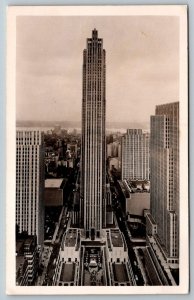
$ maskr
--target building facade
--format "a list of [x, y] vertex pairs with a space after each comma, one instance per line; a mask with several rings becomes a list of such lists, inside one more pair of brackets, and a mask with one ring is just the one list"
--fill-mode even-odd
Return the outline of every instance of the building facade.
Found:
[[82, 125], [81, 168], [81, 222], [85, 228], [86, 237], [91, 238], [100, 237], [102, 228], [106, 225], [106, 205], [105, 201], [106, 195], [106, 177], [105, 160], [106, 156], [105, 143], [105, 119], [106, 99], [105, 76], [106, 71], [105, 58], [105, 51], [103, 48], [103, 40], [98, 37], [98, 33], [95, 28], [92, 32], [92, 37], [87, 39], [87, 47], [83, 52], [83, 87], [82, 110]]
[[147, 251], [147, 255], [145, 258], [146, 268], [156, 275], [157, 281], [151, 284], [174, 285], [179, 285], [179, 103], [176, 102], [163, 105], [157, 106], [155, 116], [151, 116], [151, 130], [150, 153], [150, 169], [151, 175], [150, 182], [151, 186], [150, 203], [150, 211], [146, 212]]
[[157, 225], [157, 234], [159, 241], [163, 246], [163, 250], [168, 262], [172, 264], [177, 264], [179, 255], [179, 102], [156, 106], [156, 115], [151, 117], [151, 132], [150, 155], [151, 164], [150, 162], [151, 172], [151, 215]]
[[44, 200], [43, 196], [44, 190], [44, 156], [43, 135], [40, 131], [27, 129], [18, 129], [16, 133], [16, 223], [19, 227], [19, 232], [21, 233], [25, 231], [30, 235], [37, 235], [37, 242], [40, 246], [43, 242], [44, 238]]
[[78, 285], [79, 280], [80, 258], [80, 249], [81, 245], [80, 238], [80, 230], [78, 229], [68, 229], [67, 233], [63, 237], [60, 248], [58, 257], [56, 261], [56, 266], [53, 278], [53, 282], [52, 285], [67, 286], [71, 286], [71, 285], [75, 286]]
[[35, 236], [28, 236], [24, 237], [21, 237], [16, 239], [16, 285], [25, 286], [29, 285], [33, 285], [37, 274], [37, 271], [39, 263], [39, 255], [37, 247], [37, 241]]
[[[59, 251], [52, 283], [54, 285], [69, 286], [73, 285], [85, 286], [136, 285], [136, 282], [128, 254], [128, 249], [123, 235], [120, 231], [116, 218], [113, 214], [112, 201], [112, 192], [110, 184], [106, 175], [106, 151], [105, 128], [105, 108], [106, 104], [105, 85], [105, 52], [102, 39], [98, 38], [98, 33], [95, 28], [92, 32], [92, 37], [87, 39], [87, 47], [84, 51], [83, 64], [83, 88], [82, 111], [82, 134], [81, 153], [80, 176], [78, 172], [76, 185], [72, 195], [73, 205], [72, 223], [68, 223], [66, 232], [64, 234]], [[115, 155], [118, 156], [118, 143], [115, 143]]]
[[149, 134], [142, 131], [142, 129], [128, 129], [126, 134], [122, 137], [121, 164], [122, 175], [121, 173], [122, 180], [126, 179], [133, 180], [149, 180]]

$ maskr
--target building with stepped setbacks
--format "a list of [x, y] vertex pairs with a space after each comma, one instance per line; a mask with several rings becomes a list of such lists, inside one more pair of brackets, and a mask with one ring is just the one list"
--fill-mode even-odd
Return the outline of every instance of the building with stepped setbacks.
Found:
[[106, 74], [106, 60], [105, 51], [103, 48], [103, 39], [98, 37], [98, 32], [95, 28], [92, 32], [92, 37], [87, 39], [87, 43], [86, 48], [83, 52], [83, 79], [82, 102], [82, 135], [81, 158], [81, 220], [85, 230], [86, 236], [91, 238], [100, 237], [102, 228], [106, 226], [106, 155], [105, 132], [106, 96], [106, 82], [105, 78]]
[[92, 32], [92, 37], [87, 39], [87, 46], [83, 53], [83, 87], [82, 110], [82, 134], [81, 157], [81, 170], [78, 182], [75, 189], [73, 199], [73, 210], [70, 217], [71, 223], [64, 234], [62, 242], [60, 247], [53, 278], [53, 285], [105, 286], [120, 285], [136, 285], [135, 279], [128, 254], [128, 248], [123, 233], [119, 230], [116, 218], [113, 217], [112, 204], [110, 185], [107, 181], [106, 170], [105, 118], [106, 101], [105, 88], [105, 74], [106, 70], [105, 61], [105, 51], [103, 48], [103, 40], [98, 37], [98, 33], [95, 28]]

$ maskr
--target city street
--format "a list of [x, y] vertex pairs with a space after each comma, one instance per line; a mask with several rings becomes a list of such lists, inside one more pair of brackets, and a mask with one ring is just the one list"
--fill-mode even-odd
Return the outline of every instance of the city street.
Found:
[[126, 219], [126, 217], [123, 213], [122, 209], [119, 202], [119, 193], [116, 187], [112, 187], [113, 195], [113, 209], [115, 213], [117, 219], [118, 225], [125, 238], [126, 243], [128, 248], [128, 253], [131, 264], [132, 269], [136, 280], [136, 284], [139, 285], [144, 285], [144, 280], [138, 265], [137, 259], [133, 249], [133, 245], [131, 241], [131, 234], [128, 227]]

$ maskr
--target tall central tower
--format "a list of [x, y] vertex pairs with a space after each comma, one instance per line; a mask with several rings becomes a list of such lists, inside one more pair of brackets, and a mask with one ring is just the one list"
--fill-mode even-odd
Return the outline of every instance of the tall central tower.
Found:
[[105, 75], [106, 71], [105, 60], [105, 51], [103, 48], [103, 40], [98, 37], [98, 32], [95, 28], [92, 32], [92, 37], [87, 39], [87, 47], [83, 52], [83, 87], [82, 110], [82, 126], [81, 171], [81, 219], [84, 226], [86, 237], [93, 239], [96, 237], [100, 237], [102, 228], [106, 225], [106, 205], [105, 201], [106, 191], [106, 178], [105, 145], [105, 116], [106, 100]]

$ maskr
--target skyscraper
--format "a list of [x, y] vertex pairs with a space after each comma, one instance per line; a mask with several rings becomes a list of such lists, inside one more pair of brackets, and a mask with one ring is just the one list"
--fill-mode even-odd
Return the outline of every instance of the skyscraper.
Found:
[[149, 134], [142, 131], [142, 129], [128, 129], [126, 134], [122, 137], [121, 164], [122, 176], [122, 180], [126, 179], [133, 180], [149, 180]]
[[101, 229], [106, 225], [106, 190], [105, 147], [105, 120], [106, 98], [105, 75], [106, 71], [105, 58], [105, 51], [103, 48], [103, 40], [98, 37], [98, 33], [95, 28], [92, 32], [92, 37], [87, 39], [87, 43], [86, 48], [83, 52], [83, 87], [82, 110], [82, 129], [81, 180], [81, 219], [85, 229], [86, 237], [91, 238], [100, 237]]
[[178, 268], [179, 256], [179, 102], [156, 106], [156, 115], [151, 117], [151, 127], [150, 150], [151, 195], [150, 212], [147, 216], [147, 235], [150, 247], [155, 248], [155, 252], [158, 256], [162, 250], [162, 255], [170, 268]]
[[[90, 286], [129, 285], [136, 285], [136, 280], [134, 276], [131, 263], [129, 258], [127, 245], [123, 234], [118, 227], [118, 224], [113, 216], [111, 193], [110, 185], [106, 184], [105, 123], [105, 52], [102, 39], [98, 38], [98, 33], [95, 28], [92, 32], [92, 38], [87, 38], [87, 47], [84, 51], [83, 56], [83, 88], [82, 111], [82, 134], [81, 157], [81, 176], [77, 175], [78, 182], [74, 191], [73, 204], [73, 228], [68, 228], [64, 234], [58, 257], [56, 261], [56, 266], [52, 284], [62, 286], [73, 285]], [[79, 221], [81, 221], [82, 228], [78, 225]]]
[[16, 133], [16, 224], [18, 225], [20, 233], [26, 231], [30, 235], [37, 235], [37, 242], [40, 246], [43, 242], [44, 236], [44, 201], [43, 197], [44, 185], [44, 157], [43, 138], [43, 134], [39, 131], [27, 129], [18, 129]]

